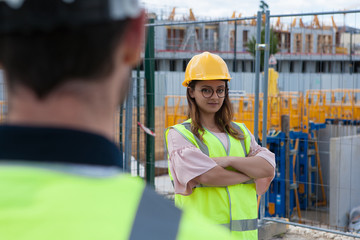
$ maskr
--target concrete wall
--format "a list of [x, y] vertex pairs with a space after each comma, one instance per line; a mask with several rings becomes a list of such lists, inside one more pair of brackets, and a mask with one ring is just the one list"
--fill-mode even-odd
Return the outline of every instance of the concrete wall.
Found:
[[331, 138], [330, 145], [330, 209], [330, 217], [329, 221], [330, 225], [342, 227], [346, 227], [348, 218], [347, 215], [352, 208], [360, 205], [360, 176], [359, 172], [360, 166], [360, 135], [348, 137]]
[[167, 34], [167, 30], [166, 27], [156, 27], [154, 28], [155, 38], [155, 49], [166, 49]]
[[355, 54], [359, 54], [360, 52], [360, 44], [359, 46], [360, 40], [360, 34], [358, 33], [351, 34], [349, 33], [342, 33], [342, 35], [340, 39], [340, 45], [348, 49], [348, 54], [350, 50], [350, 38], [352, 34], [352, 42], [354, 46], [355, 44], [355, 49], [353, 45], [353, 50]]
[[[352, 136], [360, 134], [360, 126], [330, 125], [326, 125], [326, 129], [320, 129], [317, 135], [318, 139], [318, 143], [320, 160], [323, 179], [324, 187], [327, 201], [329, 204], [330, 193], [329, 195], [330, 179], [330, 167], [331, 169], [330, 162], [330, 139], [333, 138], [348, 136]], [[316, 199], [323, 200], [322, 197], [321, 187], [319, 185], [316, 191]], [[320, 184], [320, 180], [316, 175], [317, 183]]]

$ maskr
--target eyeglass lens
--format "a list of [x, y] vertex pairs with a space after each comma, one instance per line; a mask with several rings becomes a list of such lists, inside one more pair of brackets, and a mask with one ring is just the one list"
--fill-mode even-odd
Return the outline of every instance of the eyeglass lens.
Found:
[[[209, 87], [210, 88], [203, 88], [200, 90], [202, 93], [203, 97], [208, 98], [212, 97], [214, 92], [214, 90], [213, 89]], [[224, 88], [218, 88], [220, 89], [216, 89], [216, 93], [219, 98], [224, 98], [226, 94], [226, 89]]]

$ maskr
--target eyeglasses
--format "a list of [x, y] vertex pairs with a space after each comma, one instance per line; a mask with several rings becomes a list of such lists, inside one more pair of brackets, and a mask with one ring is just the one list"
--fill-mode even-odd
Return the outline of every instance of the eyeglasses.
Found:
[[[214, 90], [210, 87], [205, 87], [201, 89], [200, 90], [200, 91], [202, 94], [204, 98], [211, 98], [213, 96], [214, 92]], [[226, 88], [220, 88], [215, 91], [217, 95], [219, 98], [223, 98], [227, 95], [228, 91], [228, 89]]]

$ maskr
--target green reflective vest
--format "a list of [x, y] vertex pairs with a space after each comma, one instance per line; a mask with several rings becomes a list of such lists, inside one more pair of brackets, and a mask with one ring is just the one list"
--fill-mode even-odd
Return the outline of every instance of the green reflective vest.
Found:
[[182, 212], [166, 200], [156, 194], [153, 190], [149, 189], [141, 179], [132, 177], [127, 174], [117, 174], [105, 177], [88, 177], [29, 166], [0, 165], [0, 239], [23, 240], [79, 240], [104, 239], [108, 240], [139, 239], [229, 239], [230, 235], [225, 229], [219, 228], [214, 229], [205, 218], [201, 218], [193, 211]]
[[[257, 217], [258, 219], [257, 206], [256, 189], [254, 180], [245, 183], [224, 187], [215, 187], [197, 186], [189, 196], [185, 196], [178, 194], [175, 195], [175, 204], [181, 208], [186, 207], [195, 208], [216, 223], [226, 226], [230, 229], [233, 235], [241, 239], [257, 239]], [[243, 132], [245, 137], [240, 141], [232, 137], [228, 134], [228, 138], [229, 146], [227, 151], [217, 136], [206, 130], [203, 136], [203, 142], [191, 133], [191, 120], [188, 120], [183, 123], [170, 127], [174, 129], [178, 132], [198, 148], [205, 154], [211, 158], [215, 157], [234, 156], [244, 157], [249, 154], [251, 137], [247, 129], [243, 124], [232, 122], [232, 126]], [[166, 143], [169, 129], [167, 129], [165, 133]]]

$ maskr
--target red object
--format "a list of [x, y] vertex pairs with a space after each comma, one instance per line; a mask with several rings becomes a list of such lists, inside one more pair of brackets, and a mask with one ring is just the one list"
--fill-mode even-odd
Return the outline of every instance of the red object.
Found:
[[138, 124], [142, 130], [143, 130], [148, 134], [155, 137], [155, 133], [141, 123], [139, 121]]

